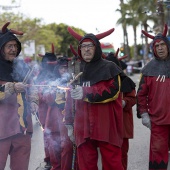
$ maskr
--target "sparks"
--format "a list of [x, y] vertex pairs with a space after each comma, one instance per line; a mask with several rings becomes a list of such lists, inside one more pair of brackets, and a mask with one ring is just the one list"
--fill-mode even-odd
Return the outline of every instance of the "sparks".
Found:
[[69, 87], [65, 87], [57, 86], [58, 89], [65, 90], [69, 90], [70, 88]]

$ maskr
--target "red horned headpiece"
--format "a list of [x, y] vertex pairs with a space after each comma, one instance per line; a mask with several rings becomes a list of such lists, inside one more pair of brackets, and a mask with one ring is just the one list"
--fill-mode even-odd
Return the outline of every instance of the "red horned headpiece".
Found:
[[[95, 35], [95, 37], [99, 40], [111, 34], [114, 30], [114, 28], [111, 29], [105, 32]], [[79, 41], [84, 37], [82, 36], [77, 33], [70, 27], [68, 27], [68, 31], [73, 37]]]
[[118, 58], [119, 48], [118, 48], [114, 56], [114, 57]]
[[[52, 42], [51, 47], [51, 53], [55, 54], [54, 53], [54, 44]], [[44, 57], [44, 55], [42, 54], [38, 54], [39, 57]]]
[[76, 50], [72, 47], [74, 46], [70, 45], [70, 49], [74, 56], [73, 60], [83, 60], [79, 57], [78, 52], [76, 52]]
[[8, 31], [9, 31], [14, 34], [19, 35], [23, 35], [23, 32], [14, 30], [12, 29], [8, 30], [7, 27], [9, 26], [10, 22], [8, 22], [5, 24], [4, 25], [2, 28], [2, 33], [4, 34]]
[[118, 59], [118, 60], [122, 60], [128, 57], [128, 55], [125, 55], [119, 58]]
[[52, 65], [56, 65], [57, 63], [54, 49], [54, 45], [52, 42], [51, 47], [51, 52], [48, 53], [47, 51], [45, 54], [46, 55], [38, 54], [38, 56], [44, 58], [42, 59], [47, 58], [46, 64]]
[[72, 45], [70, 45], [70, 49], [73, 54], [73, 55], [78, 56], [78, 54], [75, 50]]
[[[142, 29], [142, 33], [147, 37], [151, 39], [154, 39], [156, 37], [152, 35], [151, 35], [145, 31], [143, 30]], [[166, 37], [168, 29], [168, 27], [166, 23], [164, 26], [164, 30], [162, 34], [162, 36]]]
[[[16, 36], [17, 35], [24, 35], [23, 34], [23, 32], [14, 30], [12, 29], [8, 29], [7, 27], [9, 26], [10, 22], [5, 23], [2, 27], [2, 28], [0, 32], [0, 50], [4, 45], [4, 44], [12, 40], [15, 40], [17, 43], [18, 48], [17, 51], [17, 56], [18, 56], [21, 50], [21, 43]], [[17, 34], [15, 35], [13, 34]]]
[[115, 54], [115, 58], [116, 57], [119, 59], [117, 60], [122, 60], [126, 58], [127, 58], [128, 55], [125, 55], [119, 58], [118, 57], [119, 49], [120, 48], [118, 48]]

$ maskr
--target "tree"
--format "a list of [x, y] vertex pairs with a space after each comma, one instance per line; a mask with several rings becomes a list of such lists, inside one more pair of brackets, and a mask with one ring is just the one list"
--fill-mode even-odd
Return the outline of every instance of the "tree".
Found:
[[[12, 21], [8, 28], [10, 28], [24, 32], [24, 36], [18, 36], [18, 37], [22, 44], [27, 41], [30, 40], [35, 40], [35, 44], [36, 46], [40, 45], [44, 45], [47, 52], [51, 50], [51, 44], [53, 43], [55, 47], [55, 52], [67, 55], [72, 55], [69, 49], [70, 44], [74, 46], [73, 47], [77, 46], [77, 40], [76, 40], [71, 36], [67, 30], [68, 25], [62, 23], [57, 25], [56, 23], [52, 23], [47, 25], [42, 24], [42, 20], [38, 18], [31, 19], [27, 17], [22, 14], [7, 13], [3, 13], [0, 17], [0, 25], [4, 25], [7, 21]], [[77, 32], [82, 35], [86, 34], [85, 33], [84, 31], [73, 27], [73, 29]], [[37, 50], [35, 56], [39, 53]]]
[[[55, 32], [56, 37], [56, 41], [57, 41], [59, 45], [57, 51], [58, 53], [62, 53], [66, 55], [71, 55], [70, 50], [69, 52], [70, 43], [73, 47], [77, 47], [78, 43], [77, 40], [76, 40], [71, 36], [67, 30], [68, 26], [68, 25], [62, 23], [58, 24], [53, 23], [46, 25], [42, 28], [47, 29], [53, 30], [54, 34]], [[72, 27], [75, 31], [81, 35], [83, 35], [86, 33], [82, 30], [74, 27]]]
[[122, 0], [120, 0], [120, 9], [115, 10], [118, 11], [121, 13], [121, 19], [120, 17], [117, 21], [118, 26], [120, 23], [122, 26], [123, 31], [124, 43], [123, 41], [125, 52], [128, 56], [129, 58], [130, 56], [129, 42], [128, 39], [127, 27], [126, 14], [126, 10], [124, 9], [125, 5], [124, 7], [124, 1]]

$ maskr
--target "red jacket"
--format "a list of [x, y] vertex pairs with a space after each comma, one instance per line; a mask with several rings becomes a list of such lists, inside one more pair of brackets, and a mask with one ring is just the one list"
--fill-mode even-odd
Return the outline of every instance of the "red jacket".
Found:
[[131, 92], [127, 93], [123, 93], [123, 99], [126, 103], [125, 107], [123, 109], [123, 137], [126, 138], [133, 138], [134, 133], [133, 128], [134, 130], [133, 117], [133, 109], [132, 109], [133, 107], [136, 103], [136, 91], [134, 90]]
[[[57, 96], [61, 96], [61, 95], [65, 96], [63, 95], [65, 94], [58, 94], [55, 92], [51, 94], [50, 93], [45, 96], [42, 95], [40, 90], [39, 97], [39, 112], [38, 110], [40, 121], [43, 127], [47, 133], [54, 132], [60, 132], [60, 125], [63, 124], [63, 117], [64, 117], [62, 113], [62, 109], [57, 105], [57, 102], [55, 102]], [[64, 103], [60, 99], [61, 103], [58, 104]]]
[[137, 99], [138, 103], [137, 104], [138, 108], [137, 109], [140, 115], [141, 114], [145, 112], [148, 112], [150, 116], [152, 122], [158, 125], [165, 125], [170, 124], [170, 99], [169, 101], [170, 93], [170, 89], [169, 91], [170, 83], [170, 79], [168, 78], [164, 79], [166, 80], [162, 82], [160, 78], [157, 82], [157, 77], [151, 76], [142, 76], [139, 87], [137, 95]]
[[[113, 86], [114, 83], [113, 80], [108, 80], [110, 81], [106, 81], [100, 82], [90, 87], [83, 87], [84, 95], [84, 100], [76, 100], [75, 107], [74, 129], [74, 133], [76, 142], [77, 147], [78, 146], [85, 142], [87, 138], [88, 138], [100, 141], [104, 141], [119, 147], [121, 147], [123, 139], [123, 122], [122, 101], [121, 94], [119, 90]], [[112, 93], [109, 89], [112, 85], [115, 93], [112, 96], [112, 100], [108, 99], [109, 100], [103, 100], [106, 102], [91, 102], [87, 101], [87, 97], [92, 91], [94, 95], [97, 92], [101, 95], [104, 91], [109, 93], [111, 98]], [[73, 123], [73, 116], [74, 116], [71, 108], [73, 104], [70, 96], [68, 91], [66, 105], [65, 111], [66, 109], [66, 114], [65, 118], [66, 120], [65, 124], [69, 124]]]

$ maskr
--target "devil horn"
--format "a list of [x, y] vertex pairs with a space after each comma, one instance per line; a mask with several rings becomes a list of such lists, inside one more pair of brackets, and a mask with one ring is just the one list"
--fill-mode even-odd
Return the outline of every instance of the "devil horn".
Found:
[[118, 57], [119, 49], [120, 48], [118, 48], [115, 54], [116, 59]]
[[106, 56], [103, 52], [102, 54], [102, 58], [106, 59]]
[[78, 34], [72, 29], [70, 28], [72, 27], [68, 27], [68, 32], [75, 38], [79, 41], [82, 39], [82, 36]]
[[17, 30], [10, 29], [10, 33], [11, 32], [14, 34], [19, 35], [23, 35], [24, 33], [20, 31], [15, 31]]
[[120, 58], [118, 58], [118, 60], [122, 60], [128, 57], [128, 55], [125, 55]]
[[142, 32], [145, 36], [150, 38], [153, 39], [156, 37], [154, 36], [153, 36], [147, 33], [146, 31], [142, 30]]
[[165, 38], [168, 30], [168, 28], [167, 24], [165, 24], [163, 34], [162, 34]]
[[2, 33], [5, 33], [7, 30], [7, 28], [10, 23], [11, 22], [8, 22], [5, 24], [4, 25], [2, 28]]
[[54, 46], [53, 42], [51, 46], [52, 50], [52, 53], [54, 53]]
[[105, 32], [95, 35], [98, 40], [99, 40], [111, 34], [115, 29], [113, 28]]
[[74, 50], [74, 49], [72, 45], [70, 45], [71, 52], [76, 56], [79, 54]]

